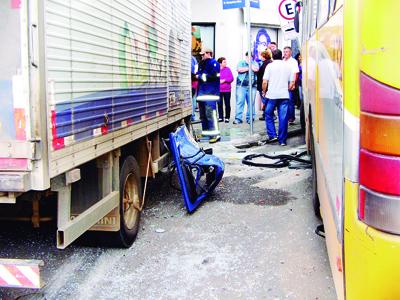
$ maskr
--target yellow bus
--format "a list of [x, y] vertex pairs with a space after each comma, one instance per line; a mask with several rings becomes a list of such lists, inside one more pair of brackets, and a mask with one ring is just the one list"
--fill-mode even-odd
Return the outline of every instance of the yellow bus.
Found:
[[338, 299], [400, 299], [400, 74], [400, 43], [398, 29], [400, 22], [400, 2], [393, 0], [303, 0], [300, 16], [300, 28], [303, 77], [304, 108], [306, 119], [306, 138], [313, 160], [313, 201], [315, 213], [321, 216], [324, 225], [328, 255], [337, 293]]

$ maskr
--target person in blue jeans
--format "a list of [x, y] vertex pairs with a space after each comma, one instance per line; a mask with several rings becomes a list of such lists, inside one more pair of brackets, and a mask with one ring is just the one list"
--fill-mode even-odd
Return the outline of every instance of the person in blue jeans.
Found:
[[[277, 141], [279, 142], [281, 146], [286, 146], [288, 126], [288, 115], [289, 91], [293, 88], [295, 79], [291, 67], [282, 61], [282, 52], [278, 49], [272, 52], [273, 58], [273, 62], [267, 65], [264, 72], [262, 88], [262, 93], [268, 100], [265, 111], [266, 121], [266, 130], [270, 142]], [[274, 110], [277, 106], [279, 123], [278, 135], [276, 134], [276, 130], [274, 122]]]
[[[242, 123], [243, 112], [245, 101], [247, 105], [246, 120], [248, 124], [250, 121], [250, 108], [249, 85], [249, 61], [250, 59], [248, 54], [246, 51], [246, 59], [242, 60], [238, 63], [237, 70], [238, 74], [236, 84], [236, 110], [235, 119], [232, 124], [238, 124]], [[256, 88], [257, 84], [256, 79], [256, 74], [259, 69], [258, 63], [252, 60], [252, 69], [253, 73], [252, 86], [252, 94], [253, 116], [253, 121], [255, 117], [255, 113], [254, 100], [256, 96]]]
[[[289, 65], [292, 71], [294, 78], [295, 83], [299, 72], [298, 62], [292, 56], [292, 51], [291, 47], [287, 46], [285, 46], [283, 52], [283, 62]], [[295, 92], [294, 94], [295, 84], [290, 91], [289, 89], [288, 120], [289, 124], [294, 124], [295, 118]]]

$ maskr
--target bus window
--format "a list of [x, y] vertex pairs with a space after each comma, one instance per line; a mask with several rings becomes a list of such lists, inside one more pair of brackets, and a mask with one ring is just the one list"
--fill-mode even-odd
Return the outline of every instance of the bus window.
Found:
[[330, 0], [329, 11], [329, 16], [332, 16], [333, 15], [335, 10], [335, 6], [336, 2], [339, 2], [335, 0]]
[[335, 6], [334, 11], [336, 12], [342, 5], [343, 7], [343, 0], [336, 0], [335, 2]]
[[319, 1], [318, 2], [318, 10], [317, 23], [317, 27], [319, 28], [328, 20], [329, 10], [329, 0], [321, 0]]
[[307, 21], [309, 22], [309, 36], [311, 36], [314, 34], [316, 27], [316, 21], [318, 9], [318, 1], [316, 0], [310, 0], [309, 5], [309, 12], [308, 16], [309, 16]]

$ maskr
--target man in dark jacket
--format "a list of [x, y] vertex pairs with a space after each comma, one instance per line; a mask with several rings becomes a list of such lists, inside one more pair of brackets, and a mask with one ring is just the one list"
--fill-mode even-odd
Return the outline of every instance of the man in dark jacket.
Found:
[[203, 135], [211, 136], [209, 142], [212, 143], [218, 142], [220, 138], [218, 127], [218, 123], [216, 107], [217, 101], [219, 100], [220, 90], [220, 64], [212, 57], [213, 53], [211, 49], [205, 48], [199, 53], [202, 55], [202, 59], [199, 64], [199, 68], [196, 76], [199, 80], [198, 87], [197, 100], [199, 104], [200, 116], [202, 124]]

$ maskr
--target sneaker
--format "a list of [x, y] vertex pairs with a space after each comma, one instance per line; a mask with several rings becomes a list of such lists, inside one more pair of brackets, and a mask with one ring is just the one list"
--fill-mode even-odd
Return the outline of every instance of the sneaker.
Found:
[[240, 124], [243, 122], [240, 120], [235, 119], [233, 122], [233, 124]]
[[218, 121], [219, 122], [223, 122], [223, 118], [219, 118]]
[[209, 139], [209, 142], [210, 144], [215, 143], [219, 141], [220, 141], [221, 137], [218, 135], [219, 136], [215, 136]]
[[276, 142], [278, 139], [277, 137], [273, 137], [275, 138], [270, 138], [268, 141], [268, 143]]
[[280, 146], [286, 146], [288, 144], [284, 143], [280, 143]]
[[225, 118], [225, 123], [229, 123], [229, 118]]

